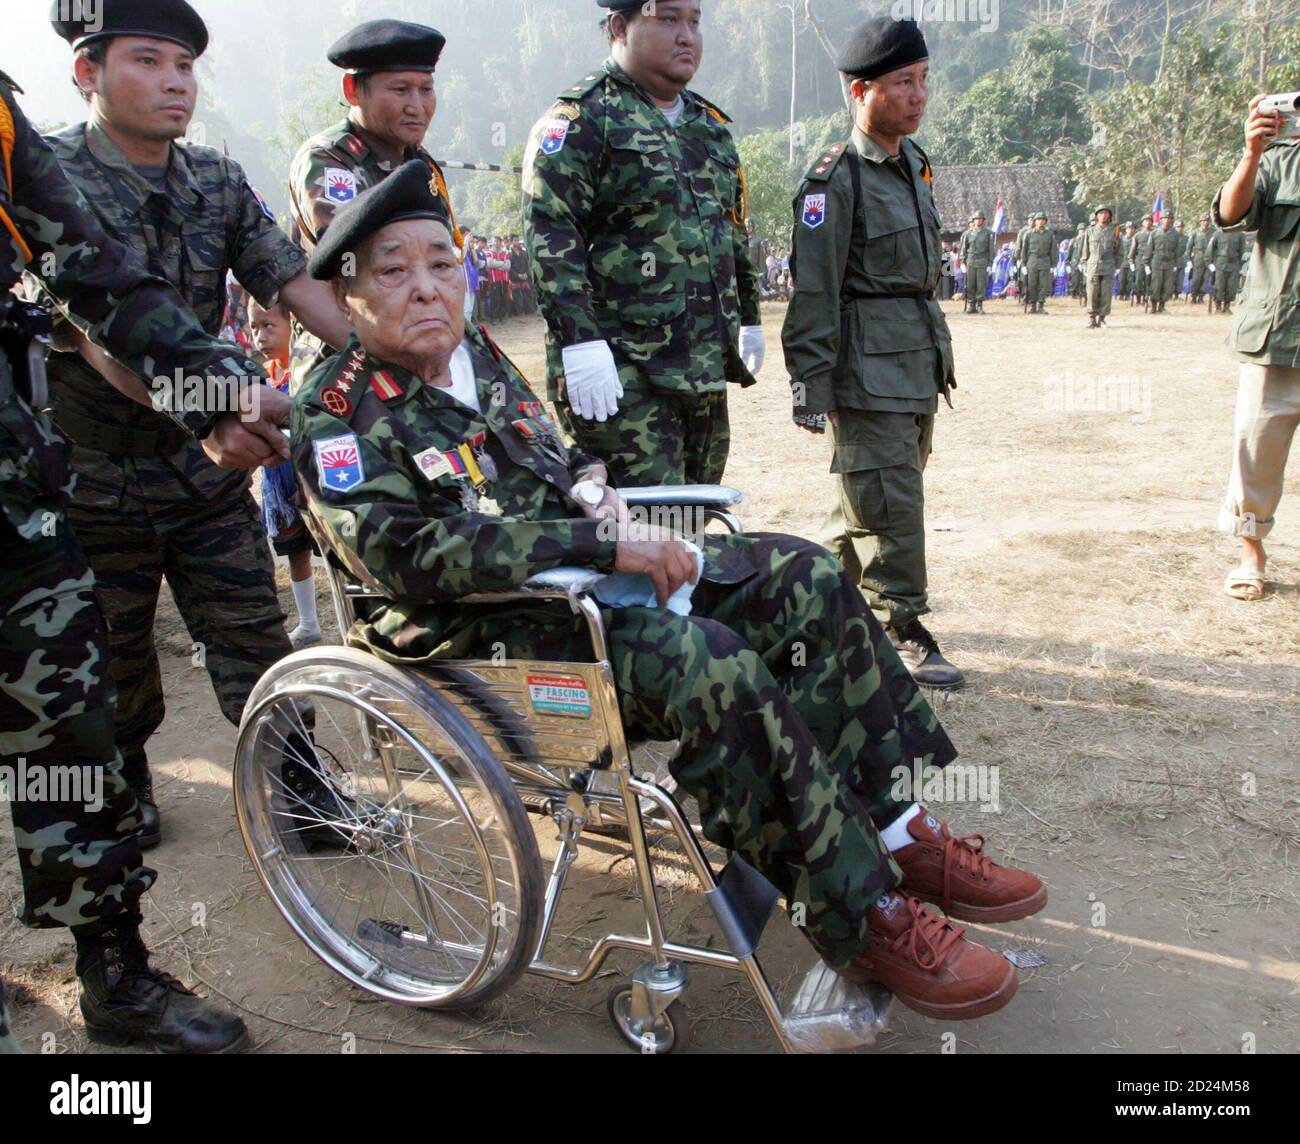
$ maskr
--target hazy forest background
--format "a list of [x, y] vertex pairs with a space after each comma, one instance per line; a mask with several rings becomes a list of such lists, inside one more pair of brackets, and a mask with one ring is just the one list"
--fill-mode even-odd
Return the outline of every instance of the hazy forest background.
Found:
[[[831, 56], [854, 24], [870, 14], [919, 14], [932, 50], [932, 99], [919, 141], [937, 164], [1050, 161], [1061, 170], [1076, 219], [1086, 217], [1085, 203], [1114, 200], [1125, 218], [1149, 209], [1157, 189], [1166, 192], [1180, 214], [1202, 211], [1240, 153], [1243, 108], [1253, 92], [1300, 90], [1300, 0], [849, 0], [705, 0], [705, 61], [693, 87], [730, 113], [749, 174], [753, 216], [762, 234], [778, 242], [789, 233], [791, 196], [802, 174], [821, 147], [846, 136], [850, 125]], [[590, 71], [606, 54], [591, 0], [192, 0], [210, 24], [214, 42], [201, 64], [202, 91], [192, 139], [229, 150], [280, 214], [284, 214], [288, 161], [303, 138], [344, 116], [337, 71], [324, 60], [326, 48], [338, 35], [361, 21], [387, 15], [433, 24], [450, 39], [438, 71], [439, 111], [427, 141], [436, 158], [481, 163], [518, 164], [529, 128], [563, 89]], [[82, 117], [80, 100], [70, 87], [70, 54], [46, 23], [48, 0], [6, 0], [13, 34], [0, 50], [0, 66], [26, 87], [25, 107], [46, 128]], [[517, 176], [461, 173], [449, 176], [461, 220], [479, 234], [520, 230]]]

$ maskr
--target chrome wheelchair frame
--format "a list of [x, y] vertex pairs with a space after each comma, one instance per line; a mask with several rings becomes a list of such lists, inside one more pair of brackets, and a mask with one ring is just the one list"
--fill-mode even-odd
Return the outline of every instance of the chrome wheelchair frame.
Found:
[[[879, 986], [852, 986], [818, 963], [804, 980], [789, 1010], [784, 1012], [754, 952], [778, 892], [736, 855], [718, 876], [676, 797], [652, 776], [637, 776], [623, 725], [601, 612], [592, 592], [603, 573], [562, 567], [534, 576], [516, 591], [465, 597], [466, 604], [564, 603], [585, 622], [593, 654], [590, 662], [453, 660], [415, 669], [394, 666], [358, 649], [307, 649], [282, 660], [258, 685], [246, 708], [236, 755], [235, 802], [246, 847], [262, 882], [288, 922], [319, 958], [354, 983], [386, 999], [438, 1009], [478, 1002], [513, 983], [522, 972], [575, 984], [590, 982], [616, 950], [640, 953], [649, 958], [608, 999], [610, 1017], [630, 1047], [662, 1054], [683, 1046], [688, 1030], [679, 1000], [686, 991], [688, 963], [726, 970], [745, 976], [784, 1051], [822, 1051], [871, 1044], [885, 1024], [891, 997]], [[344, 698], [359, 710], [363, 753], [383, 759], [390, 797], [382, 801], [379, 826], [358, 816], [345, 823], [354, 851], [403, 855], [395, 867], [410, 875], [424, 932], [367, 918], [337, 940], [337, 922], [314, 916], [309, 892], [284, 867], [283, 829], [267, 802], [266, 731], [283, 723], [323, 697]], [[451, 800], [459, 804], [472, 844], [462, 850], [490, 854], [483, 821], [501, 830], [519, 899], [510, 913], [527, 948], [500, 953], [495, 931], [477, 944], [440, 937], [434, 900], [421, 887], [421, 858], [402, 799], [401, 766], [389, 758], [397, 748], [419, 755], [421, 767], [436, 769]], [[626, 834], [646, 927], [644, 936], [610, 933], [594, 943], [582, 965], [560, 965], [545, 956], [560, 902], [584, 829]], [[675, 837], [726, 939], [727, 950], [671, 941], [660, 906], [647, 824]], [[431, 719], [476, 760], [480, 777], [493, 758], [512, 785], [517, 807], [496, 779], [485, 784], [492, 810], [474, 823], [465, 776], [448, 775], [450, 751], [423, 749], [410, 723]], [[725, 487], [686, 486], [623, 490], [631, 508], [690, 508], [735, 533], [741, 528], [733, 511], [742, 493]], [[389, 968], [410, 964], [410, 952], [435, 951], [477, 960], [474, 971], [439, 996], [382, 985]], [[309, 525], [326, 553], [330, 587], [341, 633], [356, 623], [358, 601], [385, 597], [378, 587], [345, 573], [320, 523], [307, 514]], [[543, 891], [535, 836], [519, 839], [520, 808], [524, 806], [555, 821], [560, 842]], [[502, 908], [495, 873], [483, 880], [476, 903], [495, 917]], [[529, 899], [540, 891], [540, 918]], [[380, 701], [396, 691], [402, 704]], [[302, 739], [313, 730], [300, 720]]]

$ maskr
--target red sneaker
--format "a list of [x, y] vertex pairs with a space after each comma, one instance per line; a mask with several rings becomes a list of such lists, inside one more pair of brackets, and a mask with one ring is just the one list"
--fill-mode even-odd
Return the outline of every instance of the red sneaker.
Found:
[[980, 835], [958, 838], [923, 807], [907, 824], [908, 831], [916, 841], [891, 854], [903, 872], [903, 890], [940, 907], [947, 915], [961, 920], [985, 923], [1007, 922], [1031, 916], [1046, 907], [1047, 891], [1040, 879], [1026, 871], [1000, 866], [983, 852], [984, 839]]
[[965, 931], [926, 909], [919, 899], [895, 891], [882, 896], [867, 913], [871, 933], [867, 950], [840, 974], [855, 982], [875, 981], [887, 986], [902, 1003], [924, 1015], [940, 1019], [961, 1020], [984, 1016], [1005, 1006], [1015, 994], [1018, 984], [1015, 968], [1002, 956], [964, 938]]

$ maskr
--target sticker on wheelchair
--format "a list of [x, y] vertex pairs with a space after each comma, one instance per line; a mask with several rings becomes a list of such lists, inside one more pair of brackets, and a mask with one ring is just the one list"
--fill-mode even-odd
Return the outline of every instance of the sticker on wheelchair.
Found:
[[527, 682], [530, 700], [534, 713], [539, 714], [565, 716], [588, 719], [592, 716], [592, 701], [586, 681], [582, 677], [543, 675], [527, 675]]

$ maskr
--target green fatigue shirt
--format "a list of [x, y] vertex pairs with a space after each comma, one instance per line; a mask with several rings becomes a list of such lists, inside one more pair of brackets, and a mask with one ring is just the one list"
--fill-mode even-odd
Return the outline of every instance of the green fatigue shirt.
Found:
[[1080, 262], [1082, 253], [1083, 241], [1086, 230], [1083, 234], [1077, 234], [1069, 240], [1067, 251], [1067, 262], [1070, 269], [1073, 270], [1077, 268]]
[[1181, 246], [1181, 239], [1177, 232], [1171, 229], [1169, 231], [1159, 230], [1153, 231], [1150, 246], [1150, 261], [1153, 271], [1181, 268], [1179, 257]]
[[[229, 271], [262, 306], [273, 306], [283, 285], [305, 272], [306, 258], [277, 226], [272, 214], [250, 185], [240, 165], [213, 149], [173, 143], [164, 193], [138, 173], [107, 134], [90, 123], [73, 126], [48, 139], [69, 178], [83, 194], [105, 231], [131, 250], [157, 276], [172, 284], [210, 335], [223, 328]], [[56, 423], [78, 445], [73, 463], [81, 478], [77, 504], [117, 506], [125, 486], [127, 467], [157, 472], [158, 493], [173, 499], [221, 498], [243, 490], [252, 481], [249, 472], [217, 468], [196, 442], [179, 433], [163, 413], [138, 404], [113, 388], [74, 351], [51, 356], [49, 370]], [[148, 387], [164, 375], [177, 395], [189, 401], [193, 393], [175, 384], [175, 377], [147, 371], [141, 379]]]
[[1054, 269], [1058, 253], [1058, 249], [1051, 232], [1045, 229], [1028, 231], [1021, 245], [1020, 260], [1031, 270]]
[[450, 209], [444, 175], [430, 154], [422, 147], [399, 147], [379, 138], [347, 119], [308, 139], [299, 149], [290, 167], [289, 190], [292, 236], [310, 257], [338, 208], [348, 204], [364, 191], [376, 185], [410, 159], [419, 158], [428, 164]]
[[995, 240], [991, 232], [986, 228], [969, 228], [961, 236], [958, 254], [960, 260], [969, 269], [987, 269], [991, 264], [995, 256]]
[[1228, 344], [1242, 361], [1300, 367], [1300, 141], [1290, 140], [1271, 143], [1260, 159], [1251, 206], [1241, 221], [1227, 227], [1219, 211], [1222, 188], [1216, 195], [1212, 210], [1216, 224], [1231, 232], [1257, 231], [1247, 277]]
[[1119, 256], [1120, 240], [1112, 225], [1094, 225], [1085, 231], [1080, 245], [1079, 260], [1089, 277], [1114, 273]]
[[760, 324], [758, 278], [750, 260], [744, 223], [748, 211], [743, 172], [725, 114], [691, 91], [682, 92], [684, 106], [674, 128], [648, 95], [612, 60], [564, 92], [531, 133], [525, 155], [523, 181], [526, 240], [537, 299], [547, 326], [550, 395], [558, 396], [564, 347], [605, 340], [615, 353], [624, 387], [690, 394], [723, 392], [727, 383], [755, 384], [738, 355], [740, 327]]
[[[7, 294], [27, 269], [35, 275], [61, 315], [139, 376], [169, 376], [178, 370], [185, 374], [248, 377], [250, 385], [263, 383], [262, 370], [234, 347], [208, 335], [167, 282], [151, 274], [131, 252], [106, 235], [45, 141], [34, 130], [14, 98], [12, 82], [0, 72], [0, 120], [12, 121], [15, 139], [10, 165], [0, 164], [0, 294]], [[0, 349], [0, 511], [24, 539], [38, 539], [49, 521], [59, 521], [75, 480], [69, 472], [66, 442], [40, 411], [33, 411], [15, 391], [10, 364]], [[218, 414], [194, 407], [175, 414], [176, 425], [200, 438], [208, 434]], [[104, 403], [117, 393], [101, 378], [98, 399]]]
[[1209, 261], [1210, 248], [1217, 231], [1212, 227], [1207, 230], [1199, 229], [1193, 233], [1190, 239], [1187, 256], [1197, 270], [1204, 269]]
[[1126, 252], [1126, 259], [1133, 263], [1139, 270], [1143, 267], [1151, 265], [1151, 249], [1154, 230], [1145, 230], [1137, 232], [1133, 235]]
[[1213, 237], [1208, 256], [1208, 260], [1216, 265], [1218, 272], [1240, 273], [1246, 237], [1240, 232], [1226, 233], [1216, 229], [1213, 233]]
[[[473, 655], [522, 621], [571, 629], [570, 610], [477, 608], [459, 602], [461, 596], [518, 589], [531, 575], [562, 565], [613, 571], [617, 544], [600, 522], [584, 517], [571, 491], [596, 460], [570, 450], [521, 375], [481, 331], [470, 328], [465, 336], [474, 366], [481, 413], [404, 369], [375, 360], [356, 342], [312, 372], [293, 400], [292, 427], [295, 472], [337, 555], [357, 578], [376, 584], [388, 599], [369, 608], [359, 634], [376, 652], [405, 659], [456, 658]], [[710, 555], [705, 574], [718, 582], [736, 583], [754, 573], [746, 562]]]
[[[810, 169], [794, 201], [795, 222], [791, 263], [795, 284], [783, 331], [786, 366], [790, 374], [796, 413], [821, 413], [843, 409], [927, 413], [937, 410], [937, 394], [956, 387], [950, 331], [936, 295], [943, 263], [940, 217], [931, 192], [932, 168], [922, 149], [906, 138], [896, 159], [856, 127], [850, 145], [833, 147]], [[861, 194], [856, 196], [852, 168], [857, 164]]]

